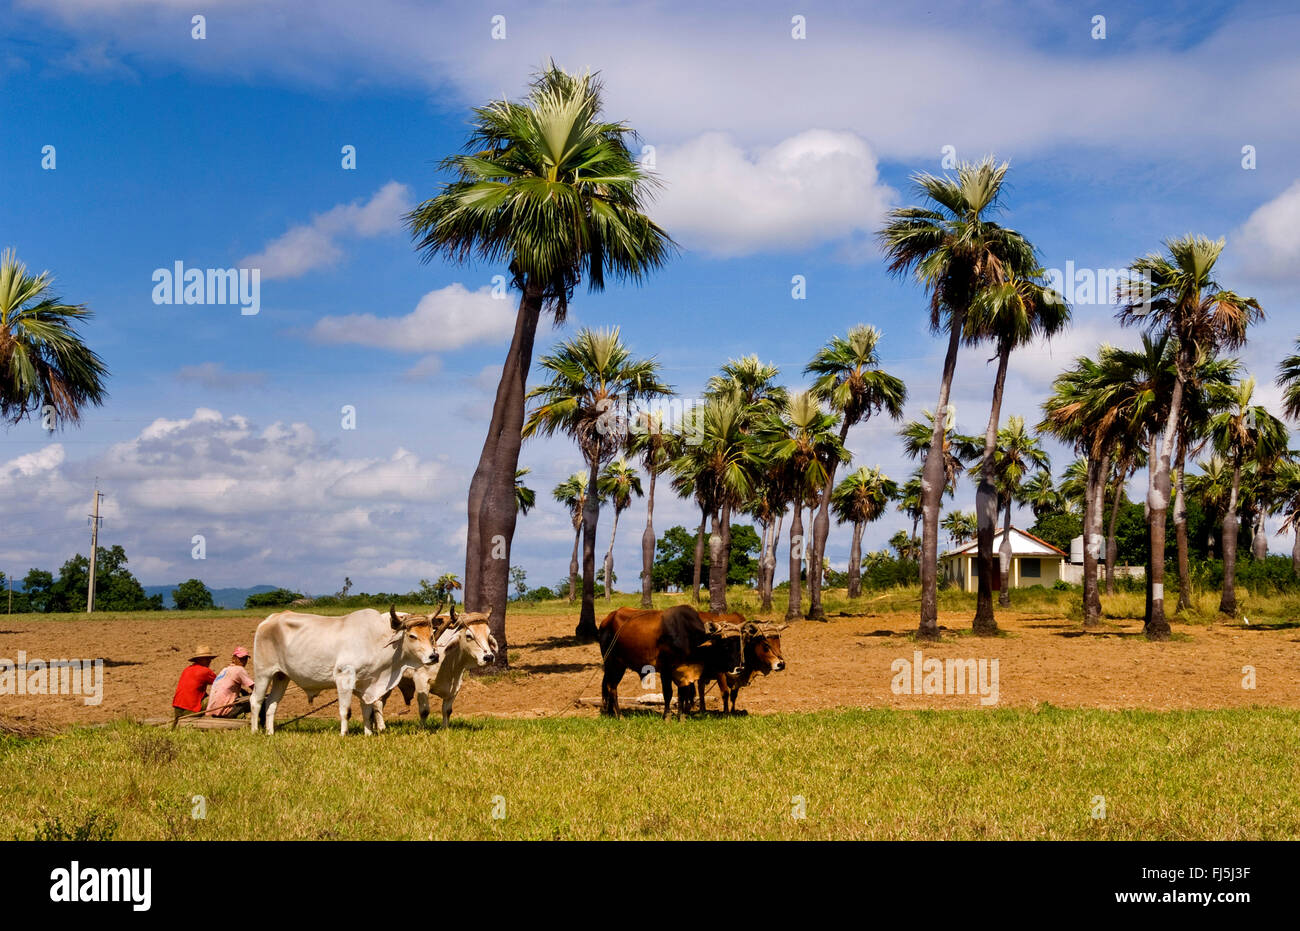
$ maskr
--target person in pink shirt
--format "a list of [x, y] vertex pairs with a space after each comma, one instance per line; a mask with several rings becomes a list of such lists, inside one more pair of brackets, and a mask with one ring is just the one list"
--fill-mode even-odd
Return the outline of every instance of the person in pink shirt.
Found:
[[223, 717], [234, 717], [250, 711], [250, 703], [245, 696], [253, 689], [254, 681], [246, 669], [250, 654], [243, 646], [237, 646], [232, 655], [234, 661], [219, 673], [212, 685], [208, 705], [208, 716]]

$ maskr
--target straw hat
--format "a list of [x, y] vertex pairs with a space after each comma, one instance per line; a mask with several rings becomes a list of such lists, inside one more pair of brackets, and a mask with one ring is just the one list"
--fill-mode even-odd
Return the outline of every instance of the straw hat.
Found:
[[196, 648], [194, 654], [188, 659], [192, 662], [198, 659], [206, 658], [210, 659], [215, 658], [218, 654], [205, 644], [199, 644]]

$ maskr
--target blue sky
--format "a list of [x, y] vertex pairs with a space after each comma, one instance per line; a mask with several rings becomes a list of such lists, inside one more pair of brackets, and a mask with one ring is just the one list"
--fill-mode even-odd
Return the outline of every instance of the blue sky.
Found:
[[[0, 230], [30, 268], [54, 273], [58, 293], [97, 312], [84, 332], [112, 369], [111, 400], [76, 427], [49, 434], [30, 422], [0, 433], [0, 570], [56, 567], [86, 544], [86, 516], [96, 476], [107, 497], [103, 542], [122, 543], [147, 584], [198, 576], [211, 585], [285, 584], [311, 593], [336, 589], [345, 574], [362, 590], [407, 590], [422, 576], [463, 569], [464, 500], [512, 322], [515, 301], [494, 301], [488, 290], [499, 267], [420, 262], [400, 224], [401, 212], [438, 189], [437, 160], [459, 148], [471, 105], [519, 93], [544, 60], [604, 74], [608, 113], [639, 128], [665, 186], [653, 211], [684, 249], [646, 285], [578, 294], [564, 329], [542, 328], [538, 352], [582, 325], [618, 325], [635, 352], [659, 357], [667, 379], [689, 397], [724, 360], [751, 353], [778, 364], [792, 387], [817, 346], [859, 321], [882, 329], [884, 366], [909, 384], [909, 417], [934, 404], [943, 345], [926, 331], [921, 289], [888, 277], [871, 238], [886, 208], [910, 201], [909, 174], [940, 170], [945, 146], [966, 159], [992, 151], [1013, 163], [1005, 220], [1035, 241], [1047, 267], [1117, 268], [1185, 231], [1228, 237], [1221, 278], [1262, 301], [1268, 315], [1242, 356], [1276, 409], [1275, 366], [1300, 331], [1294, 312], [1300, 285], [1299, 15], [1284, 4], [1079, 5], [934, 3], [915, 9], [801, 3], [807, 38], [793, 39], [789, 4], [371, 4], [223, 2], [205, 5], [206, 39], [192, 39], [194, 5], [154, 0], [0, 2], [0, 62], [5, 140], [0, 149]], [[543, 503], [519, 525], [514, 554], [533, 584], [551, 584], [567, 571], [571, 529], [548, 490], [581, 464], [572, 446], [560, 439], [526, 443], [522, 460]], [[1077, 304], [1069, 334], [1014, 358], [1005, 413], [1034, 417], [1053, 374], [1076, 355], [1137, 338], [1116, 328], [1109, 305]], [[247, 317], [231, 306], [154, 305], [151, 274], [178, 261], [197, 268], [260, 267], [261, 312]], [[989, 350], [963, 352], [954, 393], [962, 429], [981, 431], [988, 412]], [[891, 425], [881, 420], [849, 434], [855, 462], [907, 475]], [[623, 518], [615, 564], [634, 585], [642, 508]], [[694, 522], [689, 505], [660, 496], [656, 526]], [[865, 544], [878, 547], [904, 520], [892, 515], [869, 529]], [[847, 530], [832, 532], [829, 557], [843, 564]], [[806, 276], [807, 301], [791, 300], [791, 276]], [[207, 559], [191, 559], [193, 534], [206, 537]], [[356, 146], [356, 170], [342, 170], [342, 146]], [[356, 408], [356, 429], [342, 429], [343, 406]], [[41, 168], [45, 145], [55, 146], [56, 169]], [[492, 39], [495, 15], [505, 16], [505, 39]], [[1254, 146], [1255, 169], [1243, 168], [1243, 146]], [[1070, 457], [1053, 446], [1058, 474]]]

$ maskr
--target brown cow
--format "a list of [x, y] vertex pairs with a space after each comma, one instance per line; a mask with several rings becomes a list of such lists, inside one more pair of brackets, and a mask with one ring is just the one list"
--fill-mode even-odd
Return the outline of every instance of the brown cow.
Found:
[[710, 681], [717, 681], [722, 699], [724, 712], [734, 713], [737, 694], [741, 688], [751, 683], [755, 676], [783, 670], [786, 664], [782, 655], [780, 633], [789, 626], [746, 622], [741, 615], [701, 613], [702, 620], [720, 623], [735, 623], [738, 618], [741, 625], [743, 652], [742, 672], [738, 675], [721, 673], [711, 679], [701, 680], [697, 690], [692, 690], [686, 699], [687, 706], [692, 708], [697, 691], [701, 711], [705, 710], [704, 696]]
[[688, 688], [724, 673], [740, 675], [742, 671], [742, 644], [738, 627], [705, 622], [694, 608], [688, 605], [680, 605], [661, 610], [639, 610], [620, 608], [603, 619], [598, 626], [597, 637], [604, 663], [602, 687], [602, 713], [618, 716], [617, 686], [629, 667], [639, 673], [653, 667], [660, 677], [664, 696], [664, 720], [669, 716], [674, 684], [679, 688], [678, 719], [682, 717]]

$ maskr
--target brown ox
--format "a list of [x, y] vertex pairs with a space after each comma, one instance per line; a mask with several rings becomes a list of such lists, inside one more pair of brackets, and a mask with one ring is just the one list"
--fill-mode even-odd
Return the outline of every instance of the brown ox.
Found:
[[789, 626], [745, 621], [741, 615], [701, 612], [700, 616], [706, 622], [734, 624], [740, 627], [743, 647], [743, 661], [741, 674], [721, 673], [709, 679], [701, 680], [698, 687], [687, 694], [684, 700], [691, 708], [698, 692], [700, 710], [705, 711], [705, 693], [710, 681], [717, 681], [724, 711], [736, 712], [735, 702], [739, 689], [749, 684], [757, 676], [783, 670], [786, 664], [782, 655], [780, 633]]
[[697, 682], [702, 682], [723, 673], [738, 675], [742, 672], [742, 645], [738, 627], [706, 623], [695, 609], [688, 605], [678, 605], [661, 611], [620, 608], [603, 619], [598, 626], [597, 637], [604, 663], [602, 687], [602, 713], [618, 716], [617, 686], [629, 667], [641, 675], [653, 668], [661, 679], [664, 701], [663, 719], [669, 716], [674, 684], [679, 688], [678, 719], [682, 717], [686, 697]]

